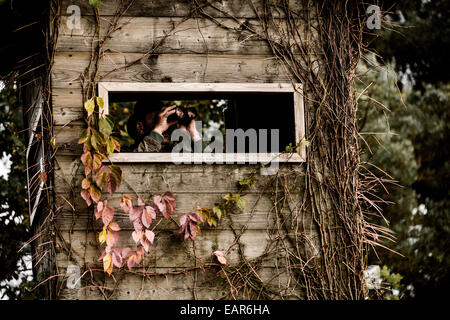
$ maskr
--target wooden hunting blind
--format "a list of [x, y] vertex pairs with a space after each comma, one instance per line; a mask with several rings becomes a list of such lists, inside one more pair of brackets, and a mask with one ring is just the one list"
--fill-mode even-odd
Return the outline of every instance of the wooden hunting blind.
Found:
[[[48, 97], [36, 88], [27, 93], [34, 105], [29, 117], [30, 137], [28, 156], [30, 208], [33, 229], [37, 238], [33, 249], [38, 257], [51, 241], [51, 250], [34, 265], [41, 281], [52, 277], [46, 284], [48, 297], [62, 299], [219, 299], [300, 299], [310, 297], [309, 285], [316, 280], [310, 271], [321, 266], [323, 242], [335, 240], [331, 222], [321, 229], [322, 219], [310, 209], [310, 194], [323, 192], [317, 186], [306, 188], [307, 133], [317, 114], [317, 107], [308, 107], [305, 98], [307, 89], [289, 62], [282, 59], [281, 34], [274, 33], [268, 25], [284, 24], [297, 30], [292, 45], [304, 30], [313, 35], [314, 29], [297, 19], [306, 8], [306, 1], [190, 0], [103, 0], [96, 9], [86, 0], [56, 0], [49, 16], [49, 37], [53, 39], [49, 67]], [[112, 196], [104, 189], [102, 196], [115, 211], [114, 219], [120, 226], [118, 246], [136, 248], [132, 238], [133, 224], [118, 204], [125, 194], [151, 202], [152, 195], [172, 191], [176, 200], [176, 210], [171, 219], [153, 223], [155, 240], [139, 266], [114, 268], [113, 277], [106, 274], [99, 258], [105, 246], [97, 242], [102, 223], [94, 218], [94, 205], [88, 206], [80, 195], [85, 172], [80, 157], [83, 152], [79, 139], [86, 126], [85, 101], [95, 96], [104, 100], [103, 114], [110, 114], [115, 106], [125, 103], [132, 105], [138, 98], [156, 95], [162, 100], [229, 100], [236, 104], [235, 123], [253, 124], [268, 128], [277, 128], [292, 145], [280, 145], [281, 155], [268, 152], [245, 153], [183, 154], [183, 164], [174, 164], [170, 153], [114, 152], [103, 164], [112, 163], [121, 167], [122, 179], [119, 188]], [[224, 201], [225, 196], [238, 194], [245, 200], [229, 205], [216, 226], [203, 225], [194, 242], [178, 233], [180, 215], [201, 208], [213, 208]], [[279, 167], [273, 174], [261, 174], [261, 168], [270, 166], [271, 161]], [[226, 264], [217, 262], [217, 250], [225, 254]], [[333, 203], [327, 199], [320, 210], [329, 211]], [[47, 125], [49, 138], [36, 141], [39, 131], [44, 137]], [[293, 54], [309, 55], [299, 46]], [[51, 158], [51, 171], [41, 162]], [[293, 15], [285, 15], [286, 6], [290, 6]], [[314, 184], [325, 176], [315, 175]], [[311, 62], [313, 71], [321, 62]], [[46, 104], [50, 107], [47, 113], [42, 111]], [[314, 131], [323, 129], [315, 124]]]

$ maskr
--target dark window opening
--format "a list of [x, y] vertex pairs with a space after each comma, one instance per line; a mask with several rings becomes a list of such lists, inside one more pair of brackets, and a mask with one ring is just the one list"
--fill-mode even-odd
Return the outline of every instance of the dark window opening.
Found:
[[[145, 101], [149, 104], [161, 104], [166, 106], [175, 104], [194, 109], [197, 115], [196, 120], [202, 122], [202, 133], [209, 143], [213, 141], [212, 133], [219, 131], [223, 134], [223, 152], [238, 152], [236, 142], [233, 150], [227, 149], [226, 129], [241, 129], [245, 131], [253, 128], [258, 135], [258, 146], [260, 138], [265, 138], [267, 142], [267, 150], [262, 150], [257, 146], [257, 152], [273, 152], [284, 151], [287, 145], [295, 146], [294, 93], [263, 93], [259, 92], [243, 93], [219, 93], [215, 92], [207, 93], [177, 92], [170, 93], [140, 92], [132, 92], [122, 93], [109, 92], [109, 113], [116, 126], [114, 130], [120, 134], [123, 151], [129, 151], [136, 144], [129, 135], [133, 136], [133, 128], [129, 127], [128, 121], [134, 112], [134, 107], [137, 101]], [[279, 129], [279, 150], [273, 151], [270, 134], [273, 129]], [[249, 145], [249, 139], [246, 139], [244, 152], [255, 151]], [[259, 136], [259, 129], [268, 129], [267, 137]]]

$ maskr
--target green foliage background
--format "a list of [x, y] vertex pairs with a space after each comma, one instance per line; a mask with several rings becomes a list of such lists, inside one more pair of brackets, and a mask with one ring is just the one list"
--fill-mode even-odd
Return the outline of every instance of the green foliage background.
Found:
[[[15, 299], [19, 297], [24, 298], [29, 297], [29, 288], [32, 284], [29, 280], [29, 271], [24, 273], [23, 270], [30, 270], [29, 258], [30, 252], [29, 248], [20, 252], [17, 252], [29, 238], [29, 224], [28, 205], [26, 201], [26, 186], [25, 139], [23, 117], [23, 109], [17, 98], [17, 91], [13, 82], [6, 82], [0, 93], [0, 133], [1, 157], [10, 157], [11, 165], [7, 178], [0, 177], [0, 294], [1, 298]], [[17, 287], [9, 286], [11, 281], [21, 285]]]
[[[396, 25], [395, 30], [385, 23], [378, 33], [380, 37], [374, 42], [374, 47], [384, 60], [369, 57], [368, 62], [361, 65], [361, 76], [357, 92], [366, 90], [359, 100], [359, 124], [366, 144], [362, 141], [365, 151], [363, 159], [382, 169], [402, 186], [388, 185], [388, 194], [380, 191], [379, 196], [395, 204], [383, 208], [386, 219], [390, 221], [390, 227], [396, 232], [397, 242], [385, 244], [404, 255], [403, 257], [382, 249], [371, 255], [370, 263], [388, 266], [390, 270], [403, 276], [397, 287], [402, 288], [400, 296], [405, 298], [440, 299], [446, 297], [450, 282], [449, 273], [450, 257], [449, 253], [450, 241], [449, 183], [450, 177], [449, 145], [450, 125], [450, 84], [448, 59], [450, 23], [448, 19], [450, 11], [450, 2], [441, 0], [423, 1], [396, 1], [391, 14], [387, 16], [388, 23]], [[390, 8], [395, 1], [385, 1], [384, 8]], [[376, 66], [375, 71], [367, 72], [368, 65]], [[371, 131], [388, 133], [370, 135]], [[386, 176], [379, 169], [378, 176]]]

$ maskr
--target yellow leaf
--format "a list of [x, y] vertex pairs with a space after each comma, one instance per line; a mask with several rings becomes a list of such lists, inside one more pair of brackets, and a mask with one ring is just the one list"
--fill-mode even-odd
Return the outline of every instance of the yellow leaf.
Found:
[[50, 140], [50, 143], [53, 149], [57, 148], [56, 147], [56, 136], [52, 136]]
[[112, 255], [108, 253], [103, 258], [103, 263], [104, 271], [111, 275], [113, 269], [112, 256]]
[[106, 242], [107, 237], [107, 233], [106, 228], [103, 228], [103, 231], [99, 233], [99, 240], [102, 245], [105, 241]]
[[95, 108], [95, 104], [93, 98], [92, 98], [88, 100], [87, 100], [84, 105], [85, 108], [88, 113], [88, 116], [90, 116], [93, 112]]
[[97, 96], [96, 101], [100, 109], [103, 109], [104, 107], [104, 102], [103, 98], [99, 97], [98, 98]]

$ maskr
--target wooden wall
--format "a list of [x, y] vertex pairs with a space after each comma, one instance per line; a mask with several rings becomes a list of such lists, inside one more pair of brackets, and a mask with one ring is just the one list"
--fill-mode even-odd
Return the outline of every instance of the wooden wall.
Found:
[[[180, 24], [162, 46], [155, 51], [161, 54], [155, 58], [145, 58], [130, 68], [112, 71], [138, 58], [186, 15], [190, 10], [189, 1], [159, 0], [155, 1], [137, 0], [121, 20], [127, 24], [114, 33], [105, 45], [105, 53], [100, 62], [99, 78], [104, 81], [141, 82], [291, 82], [283, 67], [275, 60], [265, 42], [245, 39], [241, 34], [220, 28], [208, 20], [201, 18], [190, 19]], [[79, 77], [89, 62], [94, 29], [92, 9], [85, 0], [62, 0], [62, 18], [52, 75], [52, 100], [57, 150], [55, 164], [55, 182], [58, 236], [56, 265], [58, 274], [63, 274], [68, 264], [76, 264], [84, 271], [86, 267], [101, 267], [97, 260], [100, 254], [95, 247], [95, 233], [89, 231], [89, 221], [93, 214], [92, 209], [88, 208], [79, 195], [83, 167], [79, 161], [80, 151], [77, 141], [83, 126], [81, 119], [83, 102]], [[213, 206], [225, 193], [237, 191], [236, 180], [250, 173], [254, 166], [244, 165], [178, 165], [162, 163], [158, 164], [121, 164], [124, 180], [119, 190], [109, 200], [117, 210], [117, 219], [123, 228], [120, 244], [133, 245], [130, 235], [131, 225], [118, 206], [119, 199], [123, 193], [134, 194], [129, 185], [145, 197], [157, 192], [174, 191], [178, 205], [176, 216], [198, 206]], [[196, 255], [207, 261], [214, 250], [225, 250], [236, 240], [230, 224], [237, 230], [246, 224], [249, 228], [242, 237], [245, 257], [249, 259], [259, 256], [264, 250], [274, 224], [272, 194], [269, 189], [261, 198], [258, 187], [269, 181], [270, 177], [258, 177], [257, 184], [246, 197], [248, 201], [244, 210], [236, 210], [215, 229], [205, 228], [196, 242]], [[126, 299], [193, 299], [193, 273], [150, 278], [144, 282], [141, 276], [126, 273], [112, 294], [111, 298]], [[163, 272], [194, 266], [192, 241], [183, 242], [172, 224], [160, 224], [152, 253], [146, 258], [152, 272]], [[222, 296], [229, 290], [211, 278], [214, 272], [198, 273], [197, 286], [197, 297], [210, 299]], [[256, 23], [255, 16], [247, 1], [222, 0], [222, 9], [231, 11], [237, 18]], [[104, 299], [98, 289], [67, 289], [62, 282], [60, 294], [61, 299]], [[291, 181], [295, 185], [292, 209], [298, 211], [303, 193], [302, 165], [282, 165], [281, 170], [287, 172], [294, 170], [301, 175]], [[100, 10], [102, 30], [106, 30], [120, 0], [103, 0]], [[82, 18], [80, 30], [67, 29], [67, 7], [73, 4], [80, 5]], [[278, 257], [272, 257], [259, 272], [262, 278], [268, 279], [273, 276]], [[209, 13], [225, 25], [234, 26], [236, 22], [211, 9]], [[229, 263], [238, 262], [235, 246], [229, 256]], [[113, 278], [107, 277], [105, 286], [115, 288]], [[308, 226], [310, 220], [306, 214], [299, 213]], [[284, 287], [282, 276], [276, 285]], [[311, 229], [305, 229], [306, 233], [312, 234]]]

